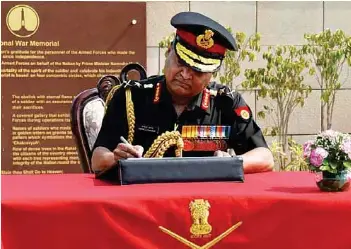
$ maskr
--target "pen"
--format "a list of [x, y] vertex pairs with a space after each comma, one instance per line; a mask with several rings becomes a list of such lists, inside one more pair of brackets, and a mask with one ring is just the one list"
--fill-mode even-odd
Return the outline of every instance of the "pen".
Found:
[[130, 145], [130, 143], [122, 136], [120, 136], [120, 140], [124, 143]]
[[[120, 140], [125, 144], [132, 146], [123, 136], [120, 136]], [[134, 153], [132, 153], [136, 155], [134, 156], [137, 156], [137, 158], [142, 157], [142, 155], [138, 156], [137, 154]], [[132, 158], [125, 158], [128, 159], [134, 159]]]

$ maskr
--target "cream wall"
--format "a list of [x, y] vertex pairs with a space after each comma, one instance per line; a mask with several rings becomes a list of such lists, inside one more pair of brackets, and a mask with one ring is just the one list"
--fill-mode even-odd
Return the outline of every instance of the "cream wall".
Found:
[[[148, 75], [160, 74], [164, 65], [164, 51], [158, 47], [158, 42], [175, 30], [169, 23], [172, 16], [181, 11], [193, 11], [203, 13], [214, 19], [223, 25], [232, 27], [234, 31], [242, 31], [249, 35], [256, 31], [261, 34], [262, 52], [270, 45], [284, 44], [301, 45], [304, 41], [303, 34], [309, 32], [320, 32], [324, 28], [341, 29], [351, 35], [351, 2], [239, 2], [210, 2], [191, 1], [187, 2], [147, 2], [147, 67]], [[306, 80], [314, 89], [307, 100], [304, 108], [297, 109], [291, 117], [289, 133], [296, 141], [303, 142], [321, 130], [320, 95], [319, 86], [315, 79], [308, 76]], [[333, 119], [333, 129], [351, 133], [351, 70], [349, 70], [350, 77], [348, 77], [342, 89], [337, 94]], [[255, 101], [255, 93], [241, 91], [245, 99], [255, 113], [261, 109], [264, 101]], [[255, 68], [264, 65], [262, 59], [252, 63], [244, 63], [244, 68]], [[262, 128], [270, 124], [270, 120], [257, 121]], [[344, 80], [348, 74], [345, 69], [342, 75]], [[238, 83], [244, 78], [240, 76], [234, 84]], [[268, 142], [272, 139], [267, 137]]]

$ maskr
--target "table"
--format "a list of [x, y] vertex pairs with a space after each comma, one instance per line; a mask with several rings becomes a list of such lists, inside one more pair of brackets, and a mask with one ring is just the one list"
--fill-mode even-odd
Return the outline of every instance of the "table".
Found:
[[[240, 248], [251, 249], [255, 248], [266, 249], [351, 249], [351, 191], [336, 193], [320, 192], [315, 184], [314, 175], [307, 172], [271, 172], [265, 173], [246, 175], [245, 183], [231, 183], [227, 182], [155, 184], [115, 186], [96, 179], [89, 174], [41, 175], [2, 175], [2, 243], [4, 249], [100, 249], [142, 249], [171, 248], [217, 249]], [[219, 240], [215, 239], [222, 235]]]

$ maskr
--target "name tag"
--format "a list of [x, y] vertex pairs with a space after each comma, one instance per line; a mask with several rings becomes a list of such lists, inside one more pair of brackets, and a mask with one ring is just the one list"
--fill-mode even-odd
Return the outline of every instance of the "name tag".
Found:
[[139, 125], [137, 128], [137, 130], [151, 133], [155, 133], [158, 134], [159, 132], [159, 127], [157, 126], [143, 125]]

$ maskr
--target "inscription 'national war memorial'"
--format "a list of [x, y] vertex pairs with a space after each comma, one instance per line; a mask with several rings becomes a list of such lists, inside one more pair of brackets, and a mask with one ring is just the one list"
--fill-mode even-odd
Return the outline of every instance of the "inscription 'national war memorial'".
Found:
[[[2, 110], [2, 174], [51, 174], [77, 172], [82, 172], [77, 152], [72, 136], [70, 124], [70, 110], [73, 98], [83, 90], [95, 87], [99, 78], [104, 75], [118, 75], [124, 66], [132, 62], [138, 62], [145, 66], [146, 62], [146, 3], [125, 3], [111, 2], [102, 4], [98, 2], [72, 2], [70, 8], [63, 2], [47, 2], [43, 3], [29, 2], [22, 4], [15, 2], [2, 2], [2, 22], [1, 59], [2, 97], [3, 101]], [[104, 13], [104, 19], [98, 18], [97, 13]], [[130, 24], [132, 20], [138, 20], [135, 25]]]

